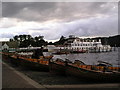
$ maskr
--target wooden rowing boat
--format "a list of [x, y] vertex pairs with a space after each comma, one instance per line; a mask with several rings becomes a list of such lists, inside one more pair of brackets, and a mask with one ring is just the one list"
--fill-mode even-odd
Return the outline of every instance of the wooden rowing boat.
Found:
[[29, 69], [34, 70], [49, 71], [49, 60], [54, 56], [43, 56], [45, 57], [41, 56], [40, 59], [34, 59], [30, 57], [32, 56], [27, 55], [29, 56], [25, 55], [20, 55], [13, 53], [15, 54], [7, 53], [3, 53], [3, 57], [5, 58], [4, 61], [9, 62], [13, 65], [16, 66], [18, 66]]
[[108, 69], [107, 70], [103, 70], [106, 68], [104, 66], [90, 65], [86, 65], [82, 62], [77, 60], [73, 63], [68, 63], [61, 60], [60, 61], [56, 61], [50, 62], [51, 71], [53, 72], [57, 72], [56, 73], [64, 75], [73, 76], [80, 78], [85, 78], [86, 80], [90, 80], [100, 82], [120, 82], [120, 71], [119, 73], [120, 67], [108, 67]]
[[66, 69], [64, 61], [62, 59], [58, 58], [54, 61], [52, 61], [54, 60], [50, 61], [49, 66], [50, 72], [57, 73], [55, 74], [65, 75], [65, 67]]
[[3, 61], [9, 63], [13, 63], [10, 61], [14, 59], [10, 56], [15, 55], [15, 53], [2, 52], [2, 59]]
[[19, 57], [21, 63], [20, 64], [22, 67], [33, 70], [47, 71], [49, 71], [49, 60], [54, 56], [47, 56], [43, 57], [40, 57], [40, 59], [35, 59], [23, 57]]
[[[120, 72], [117, 71], [119, 70], [109, 72], [105, 71], [105, 72], [98, 70], [93, 69], [95, 70], [90, 69], [92, 68], [92, 66], [88, 68], [87, 67], [91, 65], [86, 65], [86, 68], [82, 68], [81, 66], [75, 66], [68, 64], [66, 67], [66, 74], [68, 75], [75, 76], [80, 78], [84, 78], [88, 80], [98, 81], [103, 82], [120, 82]], [[120, 69], [120, 68], [116, 67], [119, 69]], [[96, 67], [98, 66], [93, 66]]]
[[17, 67], [20, 66], [20, 62], [21, 63], [19, 58], [18, 57], [20, 56], [16, 55], [10, 55], [8, 61], [9, 59], [10, 63]]

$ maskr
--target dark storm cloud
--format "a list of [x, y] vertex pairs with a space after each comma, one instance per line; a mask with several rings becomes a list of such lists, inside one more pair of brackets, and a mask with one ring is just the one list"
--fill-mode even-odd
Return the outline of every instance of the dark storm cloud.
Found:
[[3, 5], [3, 15], [1, 16], [6, 17], [8, 17], [21, 19], [30, 21], [35, 20], [40, 20], [40, 21], [48, 18], [44, 16], [46, 16], [50, 14], [50, 12], [51, 14], [53, 9], [54, 11], [55, 3], [49, 3], [41, 2], [43, 3], [37, 2], [30, 2], [32, 3], [28, 2], [18, 2], [20, 3], [14, 2], [4, 2]]
[[17, 3], [19, 2], [14, 3], [16, 2], [4, 2], [3, 5], [3, 17], [9, 17], [16, 18], [29, 21], [45, 21], [53, 19], [64, 20], [70, 21], [76, 19], [86, 18], [96, 16], [96, 14], [104, 14], [108, 12], [109, 10], [110, 12], [111, 7], [103, 8], [101, 8], [102, 5], [106, 5], [108, 3], [100, 2], [88, 2], [90, 3], [86, 2], [82, 2], [80, 3], [76, 2], [72, 3], [66, 2], [67, 3], [53, 2], [23, 2], [23, 3], [21, 2]]
[[[3, 6], [2, 10], [3, 18], [6, 18], [7, 18], [9, 22], [10, 19], [10, 22], [4, 24], [0, 27], [5, 26], [3, 27], [11, 26], [16, 31], [15, 33], [19, 34], [23, 34], [23, 33], [27, 34], [28, 33], [34, 36], [37, 35], [41, 35], [45, 36], [45, 39], [50, 40], [57, 39], [61, 37], [61, 35], [67, 36], [73, 34], [77, 36], [107, 36], [114, 35], [118, 33], [118, 26], [117, 22], [118, 20], [117, 16], [118, 14], [117, 7], [117, 3], [97, 2], [71, 2], [73, 3], [66, 2], [62, 3], [58, 2], [30, 2], [32, 3], [28, 2], [3, 2]], [[4, 34], [4, 37], [11, 37], [10, 35]], [[21, 24], [22, 27], [20, 31], [19, 29]], [[12, 24], [10, 23], [11, 21], [15, 23]], [[6, 23], [6, 19], [5, 20]]]

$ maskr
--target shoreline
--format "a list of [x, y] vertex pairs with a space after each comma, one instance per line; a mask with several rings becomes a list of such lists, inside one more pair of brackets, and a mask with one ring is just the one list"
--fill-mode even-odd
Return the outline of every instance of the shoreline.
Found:
[[33, 80], [40, 84], [45, 85], [76, 85], [83, 84], [81, 85], [88, 84], [105, 84], [110, 82], [94, 82], [86, 80], [86, 79], [74, 77], [75, 76], [68, 76], [60, 75], [50, 72], [39, 71], [35, 70], [31, 70], [27, 68], [20, 67], [16, 67], [10, 63], [6, 62], [4, 63], [6, 63], [11, 67], [15, 69], [17, 71], [22, 73]]
[[[10, 70], [12, 67], [12, 71], [16, 73], [16, 72], [19, 73], [19, 77], [20, 76], [24, 79], [28, 81], [30, 81], [28, 82], [36, 88], [42, 88], [40, 89], [44, 90], [42, 89], [49, 90], [53, 89], [51, 90], [56, 89], [54, 90], [59, 89], [82, 89], [83, 90], [87, 88], [88, 89], [96, 90], [96, 88], [99, 89], [97, 88], [105, 90], [104, 89], [106, 90], [107, 88], [108, 90], [111, 89], [109, 90], [113, 89], [111, 90], [118, 89], [119, 89], [120, 83], [97, 83], [99, 84], [95, 83], [91, 84], [90, 83], [82, 84], [78, 83], [80, 84], [72, 84], [74, 83], [70, 84], [66, 84], [62, 85], [58, 84], [59, 85], [52, 84], [54, 85], [50, 85], [43, 83], [45, 84], [41, 83], [41, 84], [37, 82], [35, 81], [37, 80], [32, 79], [27, 75], [24, 73], [21, 73], [24, 71], [20, 71], [21, 69], [15, 67], [10, 65], [9, 63], [5, 63], [8, 67], [9, 65]], [[5, 87], [2, 89], [6, 88], [10, 88], [8, 87]], [[47, 73], [45, 72], [39, 72], [42, 73]], [[19, 84], [19, 83], [16, 84], [19, 86]], [[7, 82], [10, 83], [12, 82]], [[26, 87], [29, 88], [31, 87]], [[22, 76], [20, 75], [22, 74]], [[60, 75], [59, 77], [61, 77]], [[14, 88], [13, 86], [12, 88]], [[19, 88], [20, 88], [20, 87], [17, 87]], [[14, 78], [15, 80], [15, 77]]]

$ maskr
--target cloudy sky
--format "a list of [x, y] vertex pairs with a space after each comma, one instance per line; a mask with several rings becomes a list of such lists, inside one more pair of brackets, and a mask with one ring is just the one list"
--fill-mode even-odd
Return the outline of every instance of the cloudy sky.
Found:
[[0, 40], [4, 40], [10, 38], [11, 38], [16, 35], [25, 34], [29, 34], [33, 36], [43, 35], [46, 40], [55, 40], [59, 39], [62, 35], [67, 37], [70, 35], [75, 35], [81, 37], [85, 37], [104, 36], [110, 36], [117, 35], [118, 33], [118, 3], [116, 2], [30, 2], [3, 2], [2, 5], [2, 17], [0, 27]]

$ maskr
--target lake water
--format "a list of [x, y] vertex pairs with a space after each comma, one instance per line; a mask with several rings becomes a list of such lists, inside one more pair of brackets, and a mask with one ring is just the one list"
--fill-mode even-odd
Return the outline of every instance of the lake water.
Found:
[[107, 52], [97, 53], [84, 53], [74, 54], [70, 54], [64, 55], [66, 54], [62, 55], [54, 55], [54, 58], [60, 58], [65, 60], [65, 58], [66, 58], [72, 61], [73, 63], [75, 60], [79, 60], [83, 62], [88, 65], [96, 65], [97, 63], [97, 61], [102, 61], [107, 62], [111, 64], [116, 67], [120, 66], [119, 63], [120, 65], [120, 59], [119, 61], [120, 52], [119, 54], [120, 48], [116, 48], [116, 50], [111, 52]]

